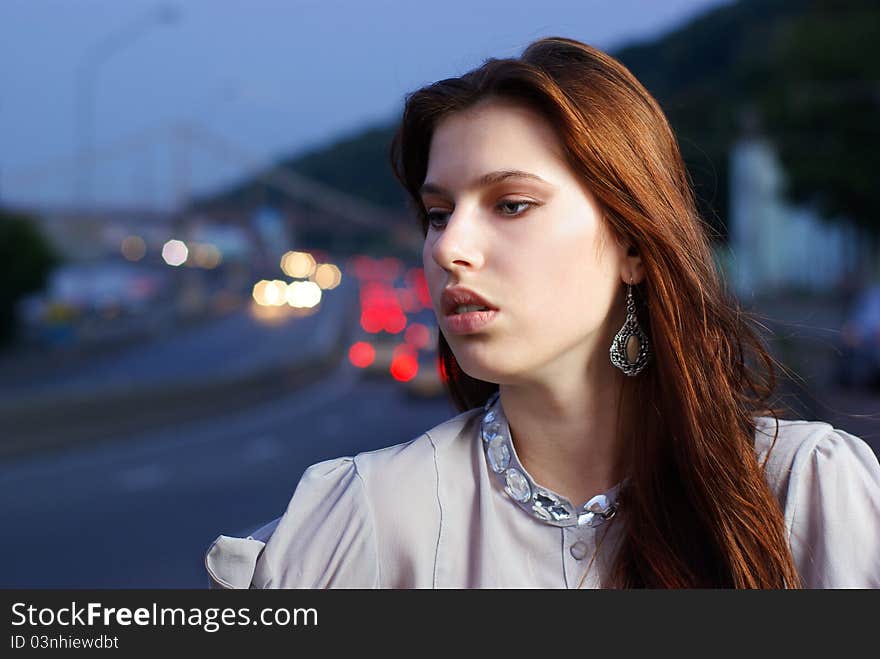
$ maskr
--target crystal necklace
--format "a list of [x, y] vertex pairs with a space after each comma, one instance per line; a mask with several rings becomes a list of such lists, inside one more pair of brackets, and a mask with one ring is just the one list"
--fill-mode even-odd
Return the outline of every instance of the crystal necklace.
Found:
[[521, 508], [534, 518], [549, 524], [560, 527], [578, 526], [583, 527], [597, 527], [614, 516], [619, 506], [617, 498], [621, 483], [616, 485], [605, 493], [594, 496], [578, 509], [566, 498], [534, 482], [519, 460], [513, 446], [508, 425], [498, 402], [501, 392], [495, 391], [483, 407], [484, 412], [481, 424], [481, 437], [488, 464], [506, 493]]

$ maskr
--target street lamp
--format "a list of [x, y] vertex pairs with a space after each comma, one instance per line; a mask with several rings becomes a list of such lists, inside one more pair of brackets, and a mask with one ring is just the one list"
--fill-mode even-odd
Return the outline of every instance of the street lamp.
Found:
[[96, 123], [95, 117], [98, 68], [109, 58], [122, 50], [153, 27], [160, 25], [169, 25], [175, 23], [180, 15], [174, 6], [164, 5], [155, 8], [137, 20], [106, 36], [88, 50], [78, 66], [76, 76], [76, 128], [78, 135], [77, 141], [80, 166], [75, 178], [76, 184], [75, 197], [81, 206], [90, 205], [94, 202], [93, 191], [95, 165], [94, 150]]

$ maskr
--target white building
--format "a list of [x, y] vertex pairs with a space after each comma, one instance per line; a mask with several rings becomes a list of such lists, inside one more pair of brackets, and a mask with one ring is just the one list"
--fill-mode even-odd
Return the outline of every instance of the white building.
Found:
[[877, 275], [880, 255], [870, 253], [870, 244], [851, 223], [826, 221], [808, 207], [792, 205], [783, 198], [784, 173], [771, 143], [760, 135], [743, 138], [733, 147], [730, 158], [730, 206], [729, 219], [730, 253], [724, 259], [729, 280], [737, 295], [744, 300], [793, 289], [820, 294], [835, 290], [847, 283]]

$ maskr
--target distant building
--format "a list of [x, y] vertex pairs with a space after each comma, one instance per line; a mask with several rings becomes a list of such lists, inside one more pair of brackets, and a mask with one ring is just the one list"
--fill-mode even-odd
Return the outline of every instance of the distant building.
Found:
[[870, 244], [855, 226], [847, 222], [827, 222], [809, 207], [792, 205], [783, 198], [784, 173], [771, 143], [759, 135], [750, 135], [737, 142], [731, 151], [730, 170], [729, 254], [726, 263], [728, 278], [740, 299], [749, 299], [792, 289], [816, 293], [830, 292], [870, 276], [876, 264], [880, 262], [880, 255], [870, 253]]

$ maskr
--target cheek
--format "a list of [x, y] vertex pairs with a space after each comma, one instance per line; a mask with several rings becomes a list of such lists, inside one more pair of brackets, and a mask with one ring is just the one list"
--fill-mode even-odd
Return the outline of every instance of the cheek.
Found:
[[423, 244], [422, 257], [422, 263], [426, 281], [432, 300], [436, 308], [441, 289], [444, 285], [444, 272], [434, 260], [431, 254], [431, 244], [427, 241]]
[[522, 320], [529, 329], [527, 333], [534, 338], [543, 334], [561, 336], [594, 331], [605, 321], [613, 296], [616, 273], [607, 255], [597, 254], [594, 232], [581, 227], [580, 231], [541, 237], [536, 236], [535, 245], [527, 262], [522, 263], [518, 279], [521, 283], [517, 295], [518, 307], [524, 312]]

